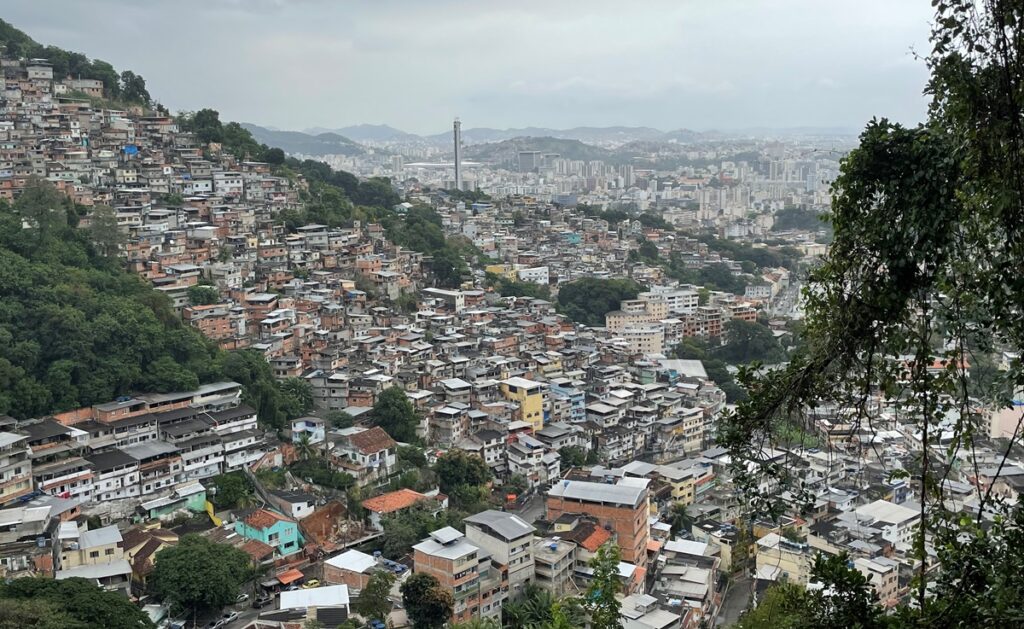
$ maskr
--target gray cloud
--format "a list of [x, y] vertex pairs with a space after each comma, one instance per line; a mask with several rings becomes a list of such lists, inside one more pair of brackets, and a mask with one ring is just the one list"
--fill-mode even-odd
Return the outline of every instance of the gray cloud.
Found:
[[90, 0], [7, 0], [3, 17], [41, 42], [76, 50], [145, 75], [151, 92], [173, 110], [215, 107], [224, 117], [287, 128], [334, 127], [360, 123], [386, 123], [415, 132], [444, 131], [452, 115], [460, 115], [467, 126], [647, 125], [664, 129], [812, 126], [860, 126], [873, 115], [914, 123], [924, 117], [926, 69], [910, 50], [926, 51], [931, 11], [927, 0], [647, 0], [635, 2], [522, 0], [515, 3], [404, 0], [331, 2], [324, 0]]

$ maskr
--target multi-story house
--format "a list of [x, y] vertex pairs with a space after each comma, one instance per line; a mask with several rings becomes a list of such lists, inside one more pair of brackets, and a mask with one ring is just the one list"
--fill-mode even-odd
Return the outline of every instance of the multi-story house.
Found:
[[335, 462], [346, 471], [353, 474], [360, 486], [376, 485], [383, 484], [397, 469], [397, 443], [381, 428], [376, 426], [371, 428], [351, 428], [338, 431], [339, 439], [335, 442], [333, 452]]
[[511, 598], [517, 598], [522, 592], [525, 586], [534, 580], [533, 533], [537, 529], [514, 514], [492, 510], [488, 510], [469, 517], [464, 520], [466, 527], [466, 539], [489, 552], [494, 560], [507, 566], [509, 590]]
[[53, 496], [79, 499], [83, 501], [89, 501], [93, 495], [93, 484], [94, 474], [91, 463], [80, 457], [71, 457], [32, 467], [32, 473], [34, 484], [38, 490]]
[[70, 521], [61, 523], [58, 532], [58, 544], [54, 547], [55, 555], [56, 576], [57, 580], [79, 577], [92, 581], [109, 590], [129, 594], [131, 586], [132, 568], [124, 556], [123, 540], [120, 531], [113, 525], [92, 530], [82, 529], [75, 523]]
[[507, 571], [504, 566], [492, 560], [488, 552], [469, 540], [459, 531], [449, 526], [430, 533], [428, 538], [413, 546], [414, 572], [433, 575], [442, 587], [452, 592], [455, 603], [451, 622], [465, 622], [472, 618], [499, 618], [508, 587]]
[[198, 416], [169, 426], [161, 426], [161, 436], [177, 448], [182, 460], [184, 479], [191, 480], [207, 478], [222, 473], [224, 461], [224, 445], [221, 436], [214, 431], [210, 423]]
[[132, 456], [118, 449], [112, 449], [99, 453], [92, 454], [85, 457], [91, 464], [95, 475], [93, 479], [93, 499], [101, 501], [106, 501], [137, 497], [140, 495], [140, 462]]
[[29, 450], [26, 444], [28, 437], [8, 432], [0, 432], [0, 504], [7, 504], [31, 492], [33, 488], [32, 481], [32, 462], [29, 456]]
[[277, 555], [283, 557], [290, 555], [302, 549], [302, 541], [298, 525], [293, 519], [268, 509], [257, 509], [251, 513], [235, 523], [235, 531], [244, 538], [257, 540], [274, 548]]
[[519, 404], [521, 421], [531, 424], [535, 432], [543, 428], [545, 423], [545, 415], [547, 386], [542, 383], [519, 377], [514, 377], [501, 381], [500, 390], [505, 399]]
[[122, 452], [138, 461], [140, 496], [147, 496], [164, 491], [173, 487], [184, 480], [184, 466], [177, 447], [165, 441], [152, 441], [122, 448]]
[[534, 583], [539, 586], [549, 591], [556, 597], [563, 597], [573, 590], [572, 576], [576, 562], [576, 545], [557, 536], [545, 538], [534, 538], [533, 545], [534, 569]]
[[554, 484], [548, 493], [546, 501], [546, 515], [548, 520], [553, 521], [565, 514], [580, 514], [595, 518], [601, 525], [610, 527], [616, 534], [623, 561], [629, 562], [645, 568], [647, 564], [647, 547], [650, 536], [649, 518], [650, 514], [648, 479], [624, 478], [614, 485], [587, 481], [565, 480]]

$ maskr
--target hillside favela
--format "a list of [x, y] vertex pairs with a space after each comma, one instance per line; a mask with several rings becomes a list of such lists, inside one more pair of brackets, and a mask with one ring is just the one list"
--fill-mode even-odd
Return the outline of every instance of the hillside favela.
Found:
[[10, 0], [0, 14], [0, 629], [711, 629], [1024, 628], [1024, 4], [1016, 0], [781, 0], [512, 3], [433, 2]]

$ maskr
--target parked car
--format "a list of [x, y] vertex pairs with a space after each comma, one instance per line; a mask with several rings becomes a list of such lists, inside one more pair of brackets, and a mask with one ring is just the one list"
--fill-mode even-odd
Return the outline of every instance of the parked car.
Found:
[[256, 609], [260, 609], [268, 604], [272, 604], [274, 597], [267, 594], [263, 594], [258, 596], [254, 599], [252, 603], [252, 607]]
[[245, 593], [240, 593], [236, 598], [236, 604], [238, 603], [242, 603], [248, 600], [249, 598], [249, 594]]
[[224, 613], [221, 619], [221, 626], [223, 627], [234, 621], [238, 619], [240, 615], [238, 611], [230, 611], [225, 613]]
[[315, 588], [320, 586], [320, 582], [316, 579], [311, 579], [307, 581], [302, 585], [302, 589], [308, 589]]

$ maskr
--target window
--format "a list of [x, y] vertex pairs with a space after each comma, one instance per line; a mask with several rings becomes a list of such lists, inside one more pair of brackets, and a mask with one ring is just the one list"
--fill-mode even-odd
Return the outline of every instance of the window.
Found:
[[90, 551], [90, 555], [89, 553], [90, 558], [98, 558], [99, 556], [99, 551]]
[[114, 555], [115, 551], [114, 549], [106, 549], [105, 551], [105, 555], [110, 556], [110, 555]]

